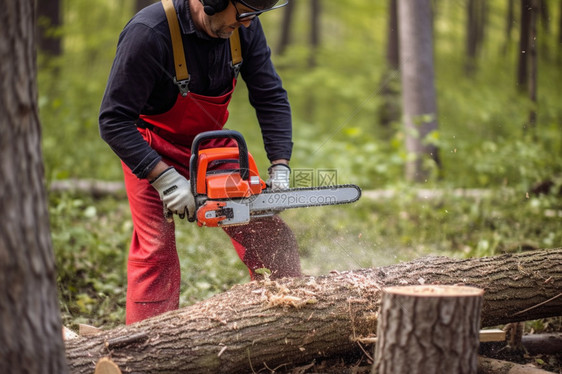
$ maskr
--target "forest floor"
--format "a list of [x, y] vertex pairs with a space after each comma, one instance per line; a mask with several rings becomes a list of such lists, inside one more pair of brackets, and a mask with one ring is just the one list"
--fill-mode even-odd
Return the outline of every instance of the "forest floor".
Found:
[[[312, 362], [307, 365], [301, 365], [290, 368], [288, 366], [281, 368], [265, 371], [266, 373], [285, 374], [371, 374], [373, 361], [371, 352], [367, 355], [365, 352], [362, 356], [333, 358]], [[562, 353], [556, 354], [537, 354], [533, 355], [522, 352], [513, 352], [515, 353], [486, 356], [483, 357], [487, 357], [519, 364], [527, 366], [531, 368], [539, 368], [547, 372], [562, 374]]]
[[[264, 373], [277, 374], [371, 374], [374, 357], [374, 344], [372, 345], [362, 345], [360, 350], [356, 355], [352, 355], [345, 357], [328, 358], [314, 361], [308, 364], [304, 364], [292, 366], [288, 365], [263, 371]], [[542, 370], [553, 373], [562, 374], [562, 352], [548, 354], [538, 353], [531, 354], [522, 346], [511, 349], [505, 341], [500, 343], [487, 343], [481, 345], [479, 354], [484, 357], [506, 361]], [[548, 332], [562, 335], [562, 317], [557, 317], [538, 321], [534, 321], [525, 323], [525, 330], [529, 330], [526, 334], [534, 334], [532, 325], [537, 323], [547, 326], [542, 333]]]

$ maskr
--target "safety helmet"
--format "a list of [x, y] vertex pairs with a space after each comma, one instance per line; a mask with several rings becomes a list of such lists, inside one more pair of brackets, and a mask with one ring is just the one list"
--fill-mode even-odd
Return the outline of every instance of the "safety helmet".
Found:
[[[288, 0], [233, 0], [255, 11], [266, 11], [282, 7], [288, 4]], [[201, 0], [202, 5], [203, 4], [205, 13], [208, 15], [213, 15], [222, 11], [226, 9], [228, 5], [231, 0]]]

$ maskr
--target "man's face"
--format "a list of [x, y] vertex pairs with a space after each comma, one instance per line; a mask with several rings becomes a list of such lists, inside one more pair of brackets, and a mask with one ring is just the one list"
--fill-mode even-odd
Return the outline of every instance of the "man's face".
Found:
[[207, 18], [209, 29], [214, 35], [210, 35], [219, 38], [228, 39], [239, 26], [249, 27], [253, 19], [245, 19], [237, 20], [237, 15], [248, 12], [254, 11], [240, 3], [229, 1], [229, 4], [225, 10]]

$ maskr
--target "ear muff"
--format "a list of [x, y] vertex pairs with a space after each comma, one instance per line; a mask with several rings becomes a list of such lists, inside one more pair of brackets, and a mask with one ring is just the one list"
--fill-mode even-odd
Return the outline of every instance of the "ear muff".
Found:
[[211, 16], [224, 10], [228, 7], [229, 0], [201, 0], [201, 4], [202, 3], [204, 8], [204, 12], [208, 15]]

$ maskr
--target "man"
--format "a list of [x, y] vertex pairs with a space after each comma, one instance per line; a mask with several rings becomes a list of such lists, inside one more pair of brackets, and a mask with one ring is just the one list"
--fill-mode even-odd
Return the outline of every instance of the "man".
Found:
[[[122, 161], [126, 186], [134, 227], [128, 260], [128, 281], [126, 319], [127, 325], [179, 307], [180, 269], [175, 243], [174, 221], [167, 219], [168, 212], [177, 214], [178, 218], [194, 217], [195, 203], [189, 187], [188, 163], [192, 139], [200, 132], [221, 129], [229, 116], [227, 109], [239, 70], [248, 88], [250, 101], [256, 111], [268, 159], [271, 163], [269, 184], [274, 188], [288, 187], [289, 164], [292, 148], [291, 115], [287, 95], [270, 59], [270, 51], [257, 15], [284, 5], [273, 0], [164, 0], [140, 11], [126, 26], [120, 36], [116, 54], [100, 110], [100, 134]], [[225, 228], [238, 254], [255, 279], [255, 269], [266, 268], [272, 272], [271, 278], [300, 276], [300, 264], [295, 237], [279, 216], [252, 221], [249, 225]], [[171, 32], [176, 29], [184, 52], [174, 54]], [[187, 65], [188, 79], [178, 79], [182, 65]], [[235, 48], [241, 48], [242, 65], [235, 61]], [[207, 146], [231, 146], [233, 142], [223, 140]], [[178, 56], [185, 56], [185, 63], [177, 63]], [[239, 43], [234, 41], [239, 32]]]

